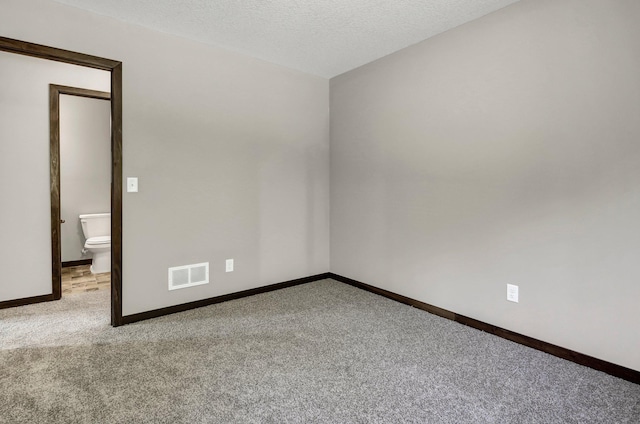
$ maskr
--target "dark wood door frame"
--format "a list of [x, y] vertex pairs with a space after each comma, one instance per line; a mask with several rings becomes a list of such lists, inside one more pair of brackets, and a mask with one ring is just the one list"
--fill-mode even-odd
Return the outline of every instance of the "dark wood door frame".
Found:
[[[122, 62], [41, 45], [17, 40], [4, 37], [0, 37], [0, 51], [4, 51], [19, 54], [108, 71], [111, 75], [111, 155], [112, 159], [111, 204], [111, 244], [112, 248], [111, 291], [111, 325], [116, 326], [122, 325], [122, 178]], [[0, 307], [6, 307], [51, 300], [55, 300], [55, 292], [50, 295], [37, 296], [33, 298], [22, 299], [0, 302]], [[59, 236], [60, 224], [59, 211], [58, 207], [57, 221], [52, 223], [51, 231]], [[55, 269], [52, 263], [52, 274], [60, 273], [60, 268]], [[59, 179], [59, 172], [55, 177]], [[52, 219], [54, 214], [52, 209]], [[52, 179], [52, 188], [54, 183]]]
[[50, 143], [50, 181], [51, 203], [51, 226], [52, 230], [51, 235], [52, 257], [52, 291], [54, 300], [59, 300], [62, 294], [61, 281], [62, 255], [61, 250], [61, 193], [60, 170], [61, 166], [60, 161], [60, 94], [110, 101], [111, 97], [110, 93], [74, 87], [50, 84], [49, 91]]

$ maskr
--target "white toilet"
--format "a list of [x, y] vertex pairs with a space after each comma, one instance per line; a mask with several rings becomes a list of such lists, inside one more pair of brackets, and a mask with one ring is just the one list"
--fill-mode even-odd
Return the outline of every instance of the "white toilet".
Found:
[[110, 213], [100, 213], [98, 214], [84, 214], [79, 216], [86, 241], [83, 252], [87, 251], [92, 253], [92, 264], [90, 269], [92, 274], [111, 272], [111, 217]]

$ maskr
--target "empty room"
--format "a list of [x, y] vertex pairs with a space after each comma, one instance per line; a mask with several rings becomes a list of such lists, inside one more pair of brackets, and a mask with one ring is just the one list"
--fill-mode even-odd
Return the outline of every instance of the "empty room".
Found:
[[354, 0], [248, 1], [0, 0], [0, 423], [640, 423], [640, 24], [640, 2], [633, 0]]

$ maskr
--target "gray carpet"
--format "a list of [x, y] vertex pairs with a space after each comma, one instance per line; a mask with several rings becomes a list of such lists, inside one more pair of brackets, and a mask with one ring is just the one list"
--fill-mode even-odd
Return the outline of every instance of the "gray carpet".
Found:
[[0, 423], [459, 423], [640, 423], [640, 386], [507, 341], [340, 283], [325, 280], [116, 328], [109, 327], [108, 292], [85, 293], [66, 296], [60, 301], [0, 311]]

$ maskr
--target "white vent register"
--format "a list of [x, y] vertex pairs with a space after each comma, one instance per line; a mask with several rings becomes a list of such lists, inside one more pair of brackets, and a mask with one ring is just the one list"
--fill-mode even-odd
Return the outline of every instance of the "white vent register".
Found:
[[168, 286], [169, 290], [180, 289], [209, 283], [209, 262], [169, 268], [168, 273]]

